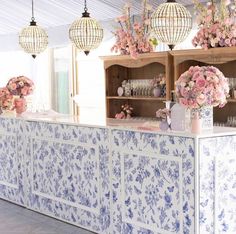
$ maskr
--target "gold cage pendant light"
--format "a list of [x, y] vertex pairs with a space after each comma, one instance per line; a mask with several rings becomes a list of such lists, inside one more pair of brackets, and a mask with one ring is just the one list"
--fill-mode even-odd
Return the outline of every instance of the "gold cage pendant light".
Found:
[[86, 0], [84, 2], [84, 12], [82, 13], [82, 17], [74, 21], [71, 26], [69, 30], [69, 37], [72, 42], [80, 51], [84, 51], [85, 54], [88, 55], [90, 51], [90, 50], [95, 49], [99, 46], [103, 38], [103, 30], [102, 28], [96, 20], [90, 17], [90, 13], [88, 11], [87, 4]]
[[151, 26], [152, 30], [155, 34], [158, 40], [163, 43], [168, 44], [169, 48], [172, 50], [176, 44], [180, 43], [180, 42], [184, 41], [190, 32], [192, 27], [192, 17], [189, 11], [182, 5], [178, 3], [174, 0], [167, 0], [167, 2], [165, 3], [160, 4], [156, 10], [153, 14], [151, 18]]
[[25, 52], [31, 54], [33, 58], [36, 58], [36, 55], [42, 52], [47, 48], [48, 42], [48, 37], [46, 31], [42, 28], [38, 26], [35, 20], [34, 15], [34, 1], [32, 0], [32, 16], [31, 21], [29, 26], [22, 29], [19, 36], [19, 43]]

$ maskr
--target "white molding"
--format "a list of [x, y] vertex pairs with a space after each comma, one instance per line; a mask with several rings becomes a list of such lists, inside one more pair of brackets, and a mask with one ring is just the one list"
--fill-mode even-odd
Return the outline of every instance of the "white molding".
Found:
[[14, 189], [18, 189], [19, 187], [18, 183], [17, 185], [10, 183], [9, 183], [5, 181], [0, 180], [0, 185], [3, 185]]
[[[128, 219], [128, 218], [122, 221], [126, 221], [124, 222], [137, 226], [141, 228], [143, 228], [153, 231], [154, 233], [165, 234], [173, 234], [177, 232], [171, 232], [158, 228], [153, 225], [141, 223], [142, 222], [136, 222]], [[180, 233], [182, 234], [182, 232], [178, 232]]]
[[173, 232], [170, 232], [156, 227], [156, 226], [149, 224], [142, 223], [137, 221], [130, 220], [130, 219], [125, 217], [124, 205], [125, 197], [125, 189], [124, 172], [125, 174], [124, 165], [124, 155], [136, 155], [139, 157], [144, 157], [153, 158], [159, 160], [176, 161], [179, 165], [179, 198], [180, 200], [178, 208], [179, 211], [180, 227], [179, 233], [183, 233], [183, 205], [182, 207], [183, 201], [183, 185], [182, 164], [182, 158], [174, 156], [168, 156], [153, 154], [148, 154], [144, 152], [138, 151], [133, 150], [129, 152], [124, 150], [119, 149], [119, 151], [113, 150], [120, 153], [121, 161], [121, 199], [122, 221], [139, 227], [144, 228], [151, 230], [155, 233], [156, 232], [158, 232], [162, 234], [173, 234]]
[[[99, 162], [100, 157], [98, 147], [97, 145], [92, 145], [92, 146], [87, 143], [75, 142], [60, 140], [55, 140], [48, 138], [37, 137], [31, 136], [31, 140], [30, 144], [31, 150], [31, 161], [30, 163], [31, 173], [30, 177], [32, 194], [36, 195], [50, 199], [54, 201], [60, 202], [70, 206], [94, 213], [94, 214], [99, 215], [101, 205], [100, 202], [101, 193], [100, 174], [100, 169], [99, 171], [100, 165], [100, 160]], [[97, 208], [93, 208], [65, 200], [66, 199], [60, 198], [55, 196], [40, 192], [34, 190], [34, 186], [33, 183], [34, 179], [33, 176], [34, 172], [33, 171], [34, 155], [33, 142], [34, 140], [43, 141], [48, 141], [52, 143], [56, 143], [63, 144], [72, 145], [82, 147], [87, 149], [91, 149], [91, 148], [95, 149], [95, 155], [97, 166], [96, 172], [97, 182], [97, 186], [96, 184], [98, 191], [97, 196], [96, 198], [98, 203]]]
[[[141, 153], [150, 155], [148, 154], [150, 154], [150, 150], [146, 149], [148, 150], [144, 149], [146, 150], [141, 149], [143, 150], [139, 150], [129, 149], [125, 150], [123, 149], [127, 147], [128, 148], [127, 146], [124, 146], [122, 149], [121, 146], [118, 146], [113, 143], [110, 145], [112, 145], [112, 149], [115, 151], [121, 152], [124, 153], [130, 152], [128, 153], [132, 152], [134, 154], [139, 154]], [[158, 149], [152, 151], [156, 154], [159, 153], [158, 150]], [[168, 157], [167, 155], [166, 157]], [[131, 151], [128, 151], [129, 150]]]
[[52, 200], [56, 202], [60, 202], [62, 203], [70, 206], [73, 207], [87, 211], [91, 212], [98, 215], [99, 214], [99, 210], [97, 207], [96, 209], [89, 207], [87, 207], [83, 205], [77, 204], [74, 202], [66, 201], [65, 199], [59, 198], [55, 196], [49, 195], [45, 193], [43, 193], [36, 191], [32, 191], [32, 194]]
[[7, 133], [9, 132], [5, 131], [0, 130], [0, 135], [3, 136], [9, 136], [16, 137], [16, 134], [13, 135], [12, 133]]

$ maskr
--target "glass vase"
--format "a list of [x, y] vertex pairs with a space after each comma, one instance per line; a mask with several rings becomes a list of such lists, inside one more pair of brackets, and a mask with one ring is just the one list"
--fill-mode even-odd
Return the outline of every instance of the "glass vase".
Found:
[[191, 132], [195, 134], [200, 134], [202, 131], [202, 121], [200, 117], [199, 111], [195, 111], [192, 117], [191, 122]]
[[161, 88], [160, 87], [157, 87], [153, 88], [153, 96], [156, 97], [160, 97], [161, 95]]
[[[209, 130], [213, 129], [213, 107], [211, 106], [206, 106], [196, 109], [192, 109], [191, 112], [191, 128], [193, 133], [199, 133], [203, 130]], [[201, 126], [198, 126], [199, 125]]]
[[160, 130], [165, 131], [167, 131], [169, 127], [169, 125], [167, 121], [168, 120], [161, 120], [159, 126]]

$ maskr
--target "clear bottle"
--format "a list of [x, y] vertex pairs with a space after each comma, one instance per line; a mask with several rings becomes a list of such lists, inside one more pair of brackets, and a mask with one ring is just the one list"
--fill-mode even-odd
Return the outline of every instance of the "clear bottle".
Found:
[[130, 81], [129, 79], [125, 86], [125, 96], [128, 96], [126, 97], [131, 96], [131, 86]]
[[175, 103], [171, 108], [171, 129], [175, 131], [185, 131], [186, 127], [185, 128], [186, 120], [186, 109], [178, 103]]

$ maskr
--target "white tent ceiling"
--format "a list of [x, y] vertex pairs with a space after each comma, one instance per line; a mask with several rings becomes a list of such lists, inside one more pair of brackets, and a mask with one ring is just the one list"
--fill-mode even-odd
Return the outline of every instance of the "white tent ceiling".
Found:
[[[45, 28], [50, 28], [65, 25], [71, 24], [77, 17], [81, 17], [81, 13], [83, 12], [84, 5], [84, 0], [34, 0], [35, 8], [35, 18], [39, 25]], [[20, 29], [28, 25], [31, 18], [31, 0], [0, 0], [0, 35], [18, 33]], [[88, 8], [91, 16], [101, 21], [106, 21], [114, 18], [120, 15], [124, 5], [128, 0], [87, 0]], [[142, 0], [130, 0], [133, 5], [134, 14], [140, 13]], [[161, 0], [149, 0], [150, 4], [155, 8], [161, 3], [165, 1]], [[179, 0], [178, 2], [187, 5], [191, 5], [193, 0]]]

